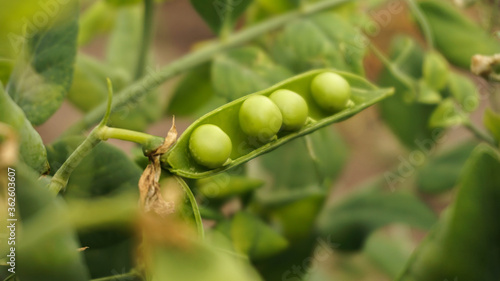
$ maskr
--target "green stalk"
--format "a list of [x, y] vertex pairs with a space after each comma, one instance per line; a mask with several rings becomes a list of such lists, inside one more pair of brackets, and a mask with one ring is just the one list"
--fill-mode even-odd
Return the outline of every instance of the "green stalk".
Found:
[[92, 150], [96, 146], [102, 141], [101, 132], [105, 128], [109, 118], [111, 109], [112, 99], [113, 94], [112, 85], [110, 80], [108, 77], [107, 81], [108, 87], [108, 97], [106, 109], [103, 116], [102, 120], [98, 126], [94, 128], [85, 140], [76, 149], [63, 164], [58, 170], [52, 178], [47, 188], [52, 191], [57, 195], [61, 190], [65, 188], [69, 180], [70, 175], [74, 170], [80, 163]]
[[137, 80], [143, 76], [145, 71], [148, 52], [149, 51], [153, 35], [154, 25], [153, 27], [154, 19], [154, 0], [144, 0], [144, 11], [143, 26], [141, 42], [136, 70], [134, 77], [134, 81]]
[[[272, 18], [233, 34], [224, 40], [216, 40], [206, 46], [184, 56], [164, 67], [158, 71], [150, 70], [145, 76], [123, 90], [116, 97], [112, 109], [116, 111], [132, 103], [137, 102], [147, 93], [169, 79], [190, 69], [208, 61], [217, 54], [248, 42], [266, 33], [279, 28], [296, 19], [314, 14], [355, 0], [325, 0], [306, 7]], [[82, 119], [71, 127], [65, 134], [72, 134], [79, 133], [89, 128], [98, 121], [105, 111], [106, 105], [103, 103], [91, 111]]]
[[121, 280], [121, 278], [124, 278], [124, 280], [135, 280], [134, 276], [135, 277], [141, 277], [141, 275], [136, 272], [132, 271], [132, 272], [116, 275], [109, 276], [95, 279], [91, 279], [91, 281], [112, 281]]
[[134, 142], [143, 145], [147, 144], [153, 140], [156, 140], [156, 143], [163, 143], [163, 138], [140, 132], [125, 129], [117, 128], [113, 128], [105, 126], [101, 129], [100, 135], [102, 140], [106, 140], [111, 138], [113, 139], [117, 139]]
[[199, 210], [198, 205], [194, 196], [186, 182], [181, 178], [181, 177], [173, 175], [177, 181], [182, 187], [186, 193], [191, 205], [196, 225], [198, 234], [201, 239], [204, 239], [205, 235], [204, 234], [204, 229], [203, 227], [201, 215]]
[[481, 130], [468, 119], [466, 119], [463, 124], [469, 131], [473, 133], [475, 137], [487, 143], [495, 148], [498, 148], [494, 138], [485, 132]]
[[406, 0], [407, 3], [410, 9], [415, 16], [417, 21], [421, 25], [423, 33], [427, 43], [431, 49], [434, 49], [434, 41], [431, 29], [429, 24], [425, 16], [414, 0]]

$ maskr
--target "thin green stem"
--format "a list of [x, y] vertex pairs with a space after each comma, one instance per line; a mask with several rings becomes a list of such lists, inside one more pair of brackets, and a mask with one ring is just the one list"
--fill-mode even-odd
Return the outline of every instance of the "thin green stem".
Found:
[[69, 180], [71, 174], [80, 163], [92, 150], [96, 146], [102, 141], [102, 132], [105, 128], [110, 115], [113, 95], [113, 90], [111, 81], [108, 77], [107, 81], [108, 89], [108, 96], [106, 110], [100, 124], [94, 128], [83, 142], [76, 149], [56, 172], [48, 186], [48, 189], [57, 194], [63, 189], [65, 188]]
[[314, 149], [314, 146], [311, 139], [310, 135], [305, 135], [304, 140], [308, 153], [310, 157], [313, 162], [314, 168], [318, 179], [318, 183], [321, 185], [325, 184], [325, 178], [321, 170], [320, 166], [320, 162], [318, 158]]
[[91, 281], [117, 281], [122, 279], [123, 277], [123, 280], [130, 280], [130, 278], [135, 277], [140, 277], [141, 275], [136, 272], [132, 271], [132, 272], [116, 275], [109, 276], [95, 279], [91, 279]]
[[70, 175], [74, 170], [81, 162], [85, 156], [86, 156], [91, 152], [94, 147], [98, 145], [101, 141], [99, 131], [101, 127], [99, 126], [94, 128], [87, 138], [77, 148], [69, 157], [57, 171], [52, 178], [48, 188], [56, 194], [58, 194], [61, 190], [65, 188], [69, 180]]
[[221, 30], [219, 36], [220, 40], [225, 41], [226, 41], [232, 32], [233, 26], [232, 19], [232, 15], [233, 7], [232, 9], [233, 4], [233, 0], [227, 0], [225, 4], [226, 6], [224, 10], [222, 15], [220, 15], [222, 18], [222, 25]]
[[143, 0], [144, 2], [143, 28], [142, 33], [141, 44], [139, 49], [139, 53], [138, 60], [134, 77], [134, 80], [137, 80], [143, 76], [145, 72], [147, 58], [153, 36], [154, 26], [153, 27], [154, 19], [154, 0]]
[[5, 281], [14, 280], [14, 279], [16, 275], [15, 273], [12, 274], [6, 277], [3, 281]]
[[191, 205], [196, 225], [198, 234], [203, 240], [205, 238], [201, 215], [195, 198], [191, 190], [187, 184], [181, 177], [177, 176], [173, 175], [177, 181], [182, 187], [186, 193]]
[[475, 125], [468, 119], [466, 119], [463, 125], [470, 131], [474, 134], [476, 138], [485, 142], [496, 148], [497, 148], [497, 145], [493, 137], [488, 134], [480, 129]]
[[431, 29], [427, 19], [424, 14], [415, 2], [414, 0], [406, 0], [407, 3], [410, 9], [413, 13], [421, 26], [423, 33], [427, 43], [431, 49], [434, 49], [434, 41]]
[[[116, 95], [112, 108], [113, 112], [128, 105], [136, 103], [147, 93], [169, 79], [190, 69], [208, 61], [217, 54], [224, 51], [246, 43], [264, 34], [281, 27], [298, 18], [305, 17], [336, 6], [357, 0], [325, 0], [300, 9], [272, 18], [233, 34], [225, 40], [217, 40], [194, 52], [188, 54], [180, 58], [159, 70], [160, 71], [151, 70], [142, 78], [126, 88]], [[71, 127], [65, 134], [72, 134], [79, 133], [89, 128], [99, 120], [106, 110], [106, 105], [103, 103], [91, 111], [82, 119]]]
[[103, 141], [111, 138], [113, 139], [117, 139], [134, 142], [143, 145], [147, 144], [153, 140], [157, 140], [158, 144], [163, 142], [163, 138], [145, 133], [124, 129], [119, 128], [115, 128], [104, 126], [100, 132], [100, 137]]
[[412, 91], [415, 96], [415, 90], [415, 86], [412, 78], [400, 70], [398, 66], [390, 61], [375, 45], [368, 41], [368, 45], [369, 47], [377, 57], [384, 65], [393, 76], [410, 90]]

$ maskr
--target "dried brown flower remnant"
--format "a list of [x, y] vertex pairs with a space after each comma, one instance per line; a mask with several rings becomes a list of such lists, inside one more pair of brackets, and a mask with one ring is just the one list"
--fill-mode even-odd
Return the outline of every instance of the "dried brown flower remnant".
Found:
[[492, 56], [475, 55], [472, 57], [471, 64], [471, 72], [475, 74], [484, 78], [489, 79], [500, 80], [500, 74], [495, 73], [495, 67], [500, 66], [500, 54], [496, 54]]
[[168, 151], [175, 143], [177, 139], [177, 131], [175, 125], [175, 118], [173, 118], [172, 126], [167, 135], [163, 144], [155, 150], [149, 155], [149, 163], [141, 176], [139, 181], [140, 203], [141, 208], [147, 213], [151, 212], [163, 217], [167, 216], [169, 214], [173, 213], [174, 207], [172, 202], [167, 202], [162, 196], [160, 190], [159, 180], [161, 173], [160, 156]]

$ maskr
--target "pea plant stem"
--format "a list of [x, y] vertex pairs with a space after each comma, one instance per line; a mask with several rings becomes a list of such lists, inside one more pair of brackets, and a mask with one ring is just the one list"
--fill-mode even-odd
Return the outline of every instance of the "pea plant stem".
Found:
[[416, 19], [421, 26], [423, 33], [424, 36], [428, 45], [431, 49], [434, 49], [434, 41], [432, 32], [429, 24], [424, 14], [414, 0], [406, 0], [407, 3], [410, 9], [416, 18]]
[[144, 74], [146, 66], [148, 51], [150, 47], [153, 36], [154, 29], [153, 25], [154, 19], [154, 0], [143, 0], [144, 2], [143, 28], [142, 33], [141, 44], [139, 50], [137, 65], [136, 70], [134, 76], [134, 80], [141, 78]]
[[133, 272], [109, 276], [95, 279], [91, 279], [91, 281], [111, 281], [122, 280], [123, 277], [123, 280], [133, 280], [135, 276], [136, 277], [140, 277], [141, 275], [136, 272], [133, 271]]
[[107, 79], [108, 89], [108, 98], [105, 113], [99, 125], [93, 129], [86, 139], [82, 142], [57, 171], [51, 180], [47, 188], [56, 194], [57, 194], [63, 189], [65, 188], [69, 180], [70, 175], [83, 159], [86, 156], [91, 152], [93, 148], [99, 144], [102, 140], [102, 130], [105, 128], [110, 116], [113, 92], [110, 78]]
[[198, 234], [202, 240], [205, 236], [204, 234], [204, 230], [201, 216], [198, 205], [194, 196], [191, 190], [185, 181], [181, 177], [177, 176], [173, 175], [177, 181], [185, 191], [192, 208], [193, 213], [197, 229]]
[[[245, 43], [257, 38], [266, 33], [281, 27], [294, 20], [314, 14], [355, 0], [324, 0], [319, 2], [262, 22], [235, 33], [223, 40], [216, 40], [195, 51], [188, 54], [172, 62], [158, 71], [150, 70], [141, 78], [117, 94], [112, 106], [112, 110], [115, 111], [138, 102], [147, 93], [169, 79], [190, 69], [208, 61], [217, 54]], [[82, 119], [71, 127], [65, 134], [72, 134], [79, 133], [89, 128], [95, 124], [104, 113], [106, 109], [106, 104], [102, 103], [90, 112]]]
[[480, 129], [475, 125], [468, 119], [466, 119], [463, 124], [465, 128], [466, 128], [474, 134], [476, 138], [483, 141], [496, 148], [497, 148], [497, 145], [494, 139], [489, 135]]
[[101, 129], [100, 136], [102, 140], [106, 140], [111, 138], [134, 142], [139, 144], [144, 145], [153, 139], [158, 139], [158, 142], [162, 143], [163, 138], [140, 132], [125, 129], [115, 128], [105, 126]]

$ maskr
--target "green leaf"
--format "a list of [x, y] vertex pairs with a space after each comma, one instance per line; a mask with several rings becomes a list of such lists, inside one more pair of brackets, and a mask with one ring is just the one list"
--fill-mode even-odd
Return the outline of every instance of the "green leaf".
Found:
[[251, 260], [267, 258], [274, 255], [284, 250], [288, 245], [288, 241], [267, 225], [252, 214], [244, 212], [238, 212], [234, 217], [231, 226], [231, 236], [235, 250], [249, 256]]
[[[330, 186], [330, 184], [340, 173], [348, 157], [348, 147], [337, 132], [329, 128], [324, 128], [313, 133], [304, 138], [294, 140], [272, 152], [261, 157], [260, 160], [265, 171], [271, 175], [273, 179], [273, 192], [278, 193], [282, 191], [289, 194], [291, 190], [301, 190], [308, 186]], [[271, 197], [269, 193], [265, 197], [270, 199]]]
[[446, 191], [454, 187], [457, 183], [463, 167], [466, 161], [477, 143], [471, 142], [466, 142], [430, 159], [418, 172], [417, 179], [417, 183], [418, 187], [422, 192], [434, 194]]
[[116, 19], [106, 50], [106, 63], [112, 68], [120, 69], [132, 77], [135, 72], [138, 61], [138, 54], [141, 43], [142, 29], [142, 18], [141, 7], [137, 6], [132, 6], [130, 7], [124, 7], [117, 9]]
[[352, 195], [336, 205], [328, 208], [321, 214], [318, 223], [319, 234], [329, 236], [332, 242], [339, 244], [338, 249], [342, 251], [358, 251], [362, 248], [367, 237], [375, 230], [386, 225], [400, 223], [423, 229], [429, 229], [436, 221], [436, 216], [426, 205], [413, 195], [401, 192], [383, 192], [379, 186], [376, 184], [369, 189], [359, 193]]
[[201, 0], [189, 0], [194, 8], [203, 19], [207, 23], [214, 33], [219, 34], [224, 28], [228, 28], [233, 27], [239, 17], [246, 9], [253, 0], [217, 0], [213, 1]]
[[497, 142], [498, 144], [500, 141], [500, 114], [493, 112], [489, 107], [485, 112], [483, 119], [483, 122], [485, 126], [492, 134]]
[[215, 92], [210, 78], [211, 74], [211, 64], [207, 63], [195, 68], [186, 74], [176, 86], [169, 103], [167, 112], [169, 115], [173, 115], [181, 117], [184, 116], [193, 115], [200, 116], [209, 111], [225, 103], [225, 99], [221, 98], [215, 96]]
[[500, 52], [500, 42], [492, 37], [481, 27], [469, 19], [455, 7], [446, 1], [432, 0], [424, 0], [418, 2], [419, 8], [423, 11], [430, 26], [437, 49], [452, 63], [463, 68], [469, 69], [472, 56], [476, 54], [491, 55]]
[[500, 194], [500, 160], [497, 150], [485, 145], [480, 145], [473, 152], [466, 164], [461, 177], [458, 192], [454, 202], [445, 213], [443, 217], [414, 253], [406, 269], [398, 280], [407, 281], [477, 280], [492, 281], [500, 279], [500, 269], [498, 265], [500, 253], [500, 223], [498, 219]]
[[[416, 147], [416, 140], [430, 139], [432, 134], [428, 126], [430, 116], [436, 105], [431, 105], [416, 103], [410, 103], [406, 97], [410, 90], [397, 79], [385, 68], [379, 80], [380, 86], [390, 86], [395, 87], [395, 95], [383, 101], [379, 104], [380, 112], [383, 119], [402, 144], [411, 149]], [[412, 77], [416, 80], [422, 77], [422, 65], [424, 53], [421, 47], [410, 37], [396, 37], [392, 43], [391, 52], [391, 57], [396, 65], [405, 73]]]
[[9, 125], [19, 134], [20, 155], [20, 159], [40, 174], [44, 174], [48, 172], [49, 168], [46, 149], [40, 136], [27, 119], [23, 111], [10, 97], [4, 90], [3, 86], [0, 82], [0, 121]]
[[256, 47], [244, 47], [235, 49], [220, 55], [215, 58], [212, 65], [212, 78], [213, 86], [217, 94], [223, 97], [230, 101], [234, 100], [243, 96], [266, 88], [293, 75], [293, 74], [283, 67], [275, 64], [262, 50]]
[[473, 112], [479, 105], [479, 93], [474, 83], [467, 76], [455, 73], [450, 73], [449, 82], [449, 91], [457, 102], [460, 104], [462, 109], [466, 112]]
[[76, 60], [73, 82], [68, 94], [68, 98], [70, 102], [82, 111], [87, 112], [107, 99], [107, 87], [106, 78], [109, 77], [113, 83], [113, 87], [115, 91], [122, 88], [130, 81], [130, 77], [124, 70], [112, 68], [93, 58], [82, 53], [79, 53]]
[[85, 11], [80, 17], [79, 25], [78, 44], [80, 46], [85, 45], [91, 42], [97, 36], [109, 32], [113, 27], [116, 17], [116, 9], [112, 7], [105, 1], [97, 1], [88, 8]]
[[71, 85], [73, 74], [73, 66], [76, 56], [78, 28], [78, 3], [71, 3], [72, 8], [70, 11], [62, 9], [58, 16], [58, 20], [46, 29], [39, 30], [35, 33], [29, 35], [23, 54], [17, 63], [7, 86], [8, 92], [16, 103], [21, 107], [32, 124], [39, 125], [45, 122], [61, 105]]
[[423, 76], [427, 84], [433, 89], [437, 91], [443, 90], [447, 86], [450, 71], [448, 63], [442, 55], [437, 52], [432, 51], [425, 55], [423, 66]]
[[440, 103], [437, 108], [433, 112], [429, 121], [429, 126], [432, 128], [446, 128], [456, 126], [461, 124], [464, 122], [464, 118], [460, 112], [457, 108], [453, 100], [449, 98]]
[[[392, 89], [380, 89], [363, 78], [353, 74], [335, 71], [349, 82], [351, 86], [353, 106], [333, 115], [326, 114], [311, 100], [310, 91], [311, 80], [320, 73], [334, 70], [315, 70], [293, 77], [262, 91], [241, 98], [216, 109], [199, 119], [186, 129], [170, 152], [162, 156], [162, 165], [173, 173], [188, 178], [202, 178], [230, 169], [272, 150], [296, 138], [303, 136], [335, 122], [340, 122], [352, 116], [392, 94]], [[269, 95], [276, 90], [285, 88], [291, 90], [302, 95], [308, 103], [311, 122], [303, 127], [300, 131], [292, 132], [283, 132], [278, 134], [278, 138], [264, 145], [256, 145], [250, 142], [240, 128], [238, 115], [241, 104], [249, 97], [253, 95]], [[190, 154], [188, 148], [190, 136], [193, 130], [203, 124], [213, 124], [219, 126], [230, 138], [234, 147], [231, 156], [232, 162], [227, 165], [217, 169], [209, 170], [197, 164]]]
[[184, 243], [176, 244], [167, 242], [156, 245], [152, 245], [147, 257], [150, 262], [152, 281], [175, 280], [196, 280], [213, 281], [228, 280], [251, 281], [258, 281], [262, 280], [249, 263], [248, 260], [233, 252], [226, 241], [221, 242], [222, 238], [215, 236], [206, 242], [200, 241], [189, 241], [187, 237], [180, 241]]
[[428, 84], [426, 80], [420, 79], [418, 82], [418, 95], [417, 100], [419, 103], [430, 104], [438, 104], [442, 99], [440, 93], [434, 89], [429, 85]]
[[[114, 27], [106, 51], [106, 59], [107, 65], [117, 73], [121, 77], [127, 77], [126, 86], [133, 82], [131, 77], [134, 77], [138, 62], [138, 57], [142, 36], [142, 15], [140, 6], [126, 6], [119, 9]], [[155, 89], [144, 95], [141, 99], [134, 102], [111, 115], [110, 124], [116, 127], [124, 128], [139, 131], [143, 131], [151, 123], [160, 118], [164, 107], [163, 102], [159, 100], [159, 89]], [[119, 92], [122, 88], [114, 86], [115, 92]], [[145, 76], [151, 71], [151, 68], [147, 68]], [[154, 61], [150, 56], [149, 61]], [[106, 81], [104, 76], [103, 83]], [[119, 73], [125, 73], [125, 75]]]
[[140, 0], [105, 0], [105, 2], [111, 5], [118, 6], [116, 7], [125, 6], [134, 5], [139, 3], [142, 1]]
[[8, 81], [12, 71], [13, 67], [13, 61], [9, 59], [4, 59], [0, 58], [0, 82], [5, 85]]
[[[107, 143], [101, 143], [90, 152], [73, 171], [63, 195], [66, 200], [83, 199], [95, 199], [99, 197], [108, 197], [127, 192], [131, 192], [138, 195], [138, 182], [142, 172], [140, 168], [128, 158], [123, 151]], [[133, 267], [133, 229], [119, 224], [111, 225], [79, 232], [79, 237], [82, 245], [90, 247], [83, 252], [89, 265], [92, 278], [107, 276], [116, 268], [128, 271]], [[55, 172], [83, 140], [83, 137], [68, 137], [51, 144], [48, 148], [49, 161]], [[111, 255], [113, 262], [109, 262]]]
[[395, 235], [387, 235], [385, 229], [380, 229], [369, 236], [369, 237], [366, 241], [363, 252], [376, 266], [392, 278], [396, 278], [398, 275], [404, 268], [411, 255], [411, 250], [410, 235], [409, 231], [402, 233], [408, 236], [398, 237]]
[[76, 239], [75, 233], [68, 224], [50, 235], [45, 235], [40, 227], [49, 225], [54, 221], [62, 220], [67, 211], [61, 199], [55, 197], [37, 179], [39, 175], [24, 165], [18, 165], [16, 171], [16, 199], [22, 227], [16, 228], [20, 240], [16, 245], [16, 275], [20, 280], [65, 281], [69, 280], [82, 281], [90, 280], [90, 278], [81, 253], [76, 250], [81, 246]]
[[340, 17], [330, 12], [327, 12], [292, 22], [278, 35], [276, 40], [271, 42], [271, 52], [274, 58], [281, 64], [297, 73], [317, 68], [334, 68], [364, 75], [363, 59], [365, 52], [365, 46], [361, 32], [350, 24]]

